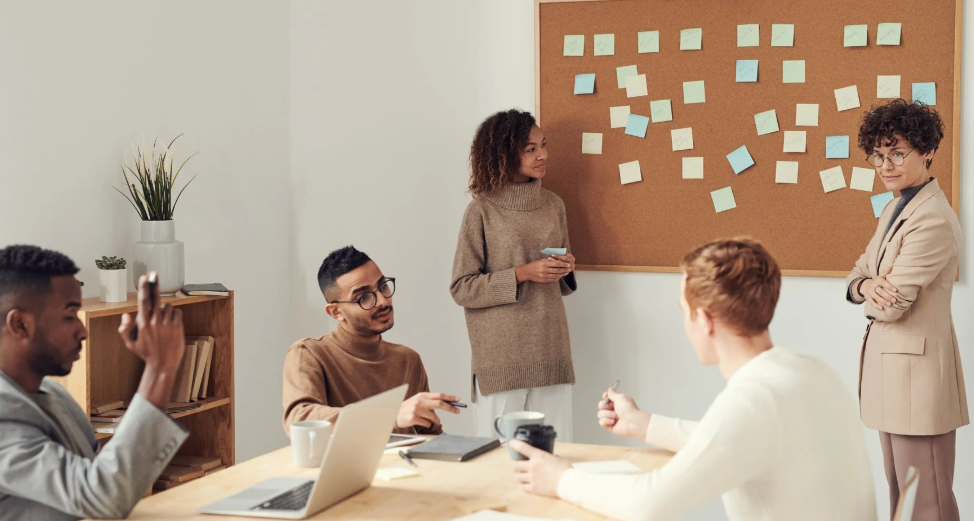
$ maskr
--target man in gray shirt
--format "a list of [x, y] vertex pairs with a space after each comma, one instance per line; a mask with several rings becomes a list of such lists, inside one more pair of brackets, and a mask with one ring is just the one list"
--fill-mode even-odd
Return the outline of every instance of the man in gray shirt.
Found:
[[[181, 311], [168, 305], [158, 305], [158, 291], [151, 292], [145, 276], [139, 282], [139, 318], [123, 315], [119, 333], [126, 347], [146, 363], [140, 384], [113, 438], [100, 451], [87, 415], [63, 388], [45, 376], [67, 376], [80, 353], [87, 331], [77, 315], [81, 305], [81, 283], [73, 276], [80, 270], [67, 256], [32, 246], [10, 246], [0, 250], [0, 376], [0, 521], [73, 520], [84, 518], [126, 518], [188, 436], [188, 432], [164, 413], [185, 345]], [[131, 340], [136, 322], [138, 327], [137, 340]]]

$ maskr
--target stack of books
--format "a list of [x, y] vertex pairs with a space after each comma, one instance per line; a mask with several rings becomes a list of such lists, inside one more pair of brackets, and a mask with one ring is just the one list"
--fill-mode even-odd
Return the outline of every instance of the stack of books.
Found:
[[215, 340], [212, 336], [194, 336], [187, 338], [186, 350], [174, 384], [170, 401], [185, 404], [199, 400], [207, 397]]
[[225, 466], [219, 457], [176, 455], [162, 472], [154, 484], [153, 489], [158, 491], [166, 490], [223, 469]]

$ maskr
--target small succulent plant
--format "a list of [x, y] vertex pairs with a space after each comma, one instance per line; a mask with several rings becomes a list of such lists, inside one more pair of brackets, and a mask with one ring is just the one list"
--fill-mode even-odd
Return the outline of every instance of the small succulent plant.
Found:
[[95, 263], [97, 268], [103, 270], [118, 270], [125, 269], [126, 265], [126, 260], [115, 256], [109, 257], [103, 256], [100, 260], [96, 259]]

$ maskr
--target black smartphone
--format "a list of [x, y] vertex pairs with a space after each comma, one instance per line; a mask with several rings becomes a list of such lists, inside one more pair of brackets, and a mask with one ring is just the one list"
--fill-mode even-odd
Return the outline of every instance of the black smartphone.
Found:
[[[153, 311], [157, 302], [156, 289], [158, 283], [157, 274], [153, 272], [153, 273], [149, 275], [148, 284], [148, 288], [150, 295], [150, 312]], [[132, 341], [136, 341], [138, 336], [138, 328], [137, 323], [133, 325], [130, 337]]]

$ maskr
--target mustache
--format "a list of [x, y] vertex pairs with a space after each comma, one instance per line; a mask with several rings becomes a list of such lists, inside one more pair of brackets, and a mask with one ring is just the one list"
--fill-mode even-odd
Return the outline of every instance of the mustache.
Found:
[[79, 341], [75, 349], [75, 351], [76, 351], [80, 352], [82, 349], [82, 343], [80, 342]]
[[380, 314], [386, 311], [390, 311], [390, 313], [393, 309], [393, 307], [391, 306], [387, 306], [380, 308], [371, 314], [371, 318], [374, 319]]

